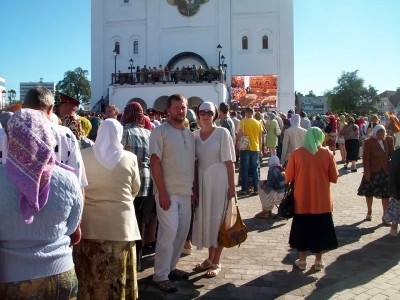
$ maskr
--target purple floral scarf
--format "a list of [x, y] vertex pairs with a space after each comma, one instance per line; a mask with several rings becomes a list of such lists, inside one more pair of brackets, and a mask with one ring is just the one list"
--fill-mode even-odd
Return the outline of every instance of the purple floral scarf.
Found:
[[6, 173], [20, 191], [20, 212], [26, 224], [32, 223], [35, 212], [39, 212], [47, 204], [50, 186], [50, 180], [56, 163], [54, 154], [52, 149], [55, 141], [46, 117], [43, 112], [30, 109], [21, 109], [14, 114], [10, 119], [8, 123], [9, 140], [8, 149], [8, 156], [6, 164]]

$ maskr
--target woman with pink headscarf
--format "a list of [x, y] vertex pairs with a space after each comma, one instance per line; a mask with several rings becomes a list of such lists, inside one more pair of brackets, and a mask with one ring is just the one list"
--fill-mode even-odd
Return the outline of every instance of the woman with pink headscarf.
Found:
[[21, 109], [10, 118], [8, 124], [8, 157], [6, 163], [0, 166], [0, 180], [1, 184], [0, 203], [0, 219], [2, 223], [0, 227], [0, 299], [76, 299], [78, 286], [70, 245], [76, 244], [80, 240], [71, 241], [70, 237], [76, 230], [80, 222], [83, 203], [81, 188], [73, 169], [58, 162], [53, 151], [55, 143], [54, 136], [47, 124], [48, 120], [43, 112], [30, 109]]

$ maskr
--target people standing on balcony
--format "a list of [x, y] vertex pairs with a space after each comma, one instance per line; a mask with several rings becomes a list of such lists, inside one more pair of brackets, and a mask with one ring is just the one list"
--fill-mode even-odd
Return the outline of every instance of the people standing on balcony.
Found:
[[187, 100], [183, 95], [173, 94], [167, 100], [167, 111], [169, 115], [169, 120], [152, 131], [150, 138], [150, 165], [153, 178], [157, 213], [157, 217], [159, 222], [157, 244], [155, 255], [153, 283], [164, 292], [176, 292], [177, 288], [168, 277], [189, 278], [189, 273], [176, 268], [189, 230], [191, 215], [191, 200], [193, 193], [195, 154], [195, 141], [192, 132], [183, 126], [187, 111]]

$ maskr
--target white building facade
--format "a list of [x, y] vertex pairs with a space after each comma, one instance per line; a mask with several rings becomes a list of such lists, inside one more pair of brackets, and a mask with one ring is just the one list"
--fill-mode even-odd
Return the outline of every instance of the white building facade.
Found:
[[[148, 107], [155, 107], [160, 110], [165, 104], [166, 97], [173, 93], [180, 93], [192, 99], [192, 105], [202, 101], [212, 101], [217, 103], [229, 100], [229, 89], [232, 76], [251, 76], [272, 75], [277, 77], [277, 105], [279, 110], [286, 111], [294, 107], [294, 58], [293, 23], [293, 0], [145, 0], [92, 0], [92, 41], [92, 63], [91, 76], [92, 96], [91, 107], [102, 98], [108, 98], [109, 104], [115, 104], [122, 110], [128, 102], [135, 98]], [[210, 80], [188, 82], [180, 81], [176, 84], [167, 81], [164, 85], [161, 81], [154, 84], [149, 83], [121, 84], [112, 74], [126, 73], [129, 79], [130, 65], [129, 60], [133, 60], [132, 67], [167, 67], [171, 70], [188, 65], [201, 65], [207, 69], [218, 69], [218, 65], [226, 69], [225, 75], [218, 75]], [[221, 45], [220, 54], [217, 49], [217, 45]], [[118, 53], [115, 57], [113, 51], [117, 49]], [[221, 62], [222, 54], [225, 59]]]
[[324, 115], [325, 113], [330, 111], [330, 109], [328, 103], [328, 98], [324, 96], [315, 96], [317, 97], [309, 96], [299, 96], [299, 100], [301, 104], [301, 111], [303, 111], [308, 115]]

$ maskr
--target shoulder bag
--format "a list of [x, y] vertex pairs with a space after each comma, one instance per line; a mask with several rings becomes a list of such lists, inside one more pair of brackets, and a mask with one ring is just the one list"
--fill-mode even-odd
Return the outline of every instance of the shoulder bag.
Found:
[[237, 144], [239, 151], [244, 151], [249, 149], [250, 139], [248, 138], [250, 137], [245, 135], [245, 119], [243, 119], [243, 134], [238, 140]]
[[230, 228], [226, 228], [225, 224], [229, 224], [230, 220], [226, 220], [227, 214], [225, 216], [221, 225], [218, 237], [219, 245], [226, 248], [230, 248], [236, 246], [237, 246], [246, 241], [248, 231], [246, 226], [243, 222], [241, 218], [238, 206], [236, 196], [234, 199], [228, 200], [232, 203], [228, 203], [228, 209], [231, 204], [234, 207], [231, 207], [233, 211], [232, 215], [234, 215], [236, 210], [236, 220], [234, 224]]
[[293, 181], [289, 183], [284, 196], [281, 203], [278, 208], [278, 215], [283, 218], [288, 219], [292, 218], [294, 215], [295, 210], [294, 209], [295, 204], [294, 193], [294, 181]]

